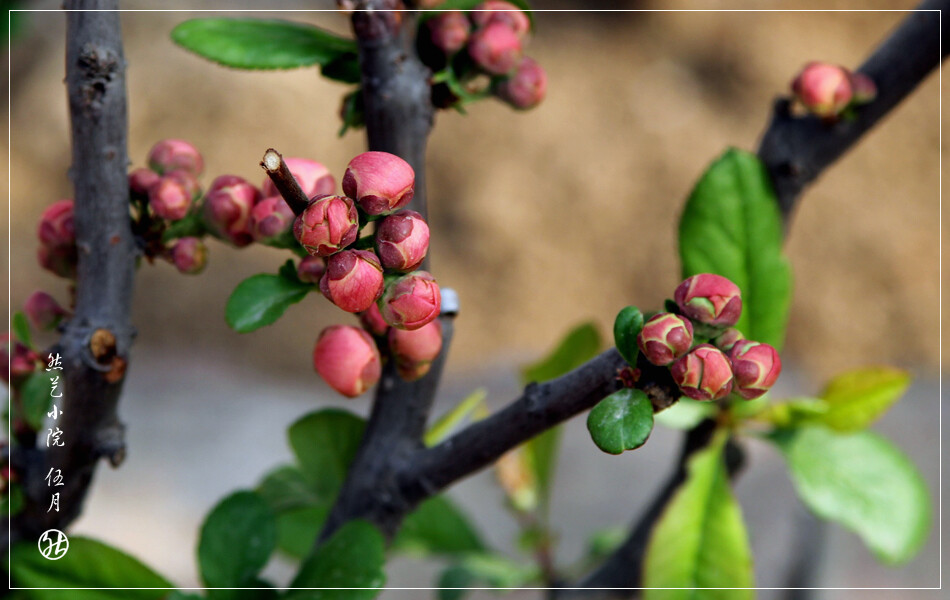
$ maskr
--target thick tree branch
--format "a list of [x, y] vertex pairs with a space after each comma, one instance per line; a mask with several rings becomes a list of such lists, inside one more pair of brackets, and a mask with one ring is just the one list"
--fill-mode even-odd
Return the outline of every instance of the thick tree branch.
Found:
[[[79, 515], [99, 457], [107, 457], [114, 467], [122, 461], [125, 451], [123, 425], [118, 421], [117, 408], [134, 332], [130, 320], [135, 254], [129, 212], [125, 65], [118, 12], [82, 12], [86, 10], [116, 11], [117, 0], [67, 0], [67, 28], [66, 80], [70, 112], [73, 162], [70, 173], [75, 189], [75, 227], [78, 251], [78, 268], [75, 316], [69, 322], [58, 345], [63, 371], [50, 371], [51, 375], [61, 375], [63, 398], [55, 401], [64, 413], [52, 425], [61, 429], [64, 445], [46, 448], [46, 432], [40, 432], [36, 449], [24, 449], [23, 457], [13, 459], [26, 467], [23, 480], [28, 504], [13, 522], [13, 538], [32, 538], [50, 527], [63, 529]], [[49, 488], [45, 479], [49, 469], [61, 470], [64, 486]], [[49, 510], [52, 492], [60, 492], [60, 511]]]

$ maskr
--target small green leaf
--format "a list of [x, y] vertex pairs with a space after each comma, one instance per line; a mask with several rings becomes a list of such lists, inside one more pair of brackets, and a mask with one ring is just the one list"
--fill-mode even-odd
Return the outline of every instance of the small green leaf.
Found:
[[447, 437], [457, 426], [474, 412], [484, 401], [487, 396], [487, 392], [483, 387], [474, 391], [446, 414], [439, 418], [435, 423], [426, 433], [424, 437], [424, 443], [428, 446], [433, 446]]
[[696, 401], [684, 396], [671, 406], [654, 415], [655, 422], [672, 429], [687, 430], [697, 425], [703, 420], [712, 416], [717, 410], [715, 403]]
[[[57, 600], [67, 597], [73, 600], [158, 600], [167, 596], [173, 585], [135, 558], [101, 542], [79, 536], [70, 536], [68, 550], [62, 558], [52, 561], [43, 557], [38, 550], [36, 541], [26, 541], [13, 546], [10, 558], [10, 571], [13, 585], [18, 587], [41, 588], [104, 588], [91, 590], [76, 590], [66, 593], [53, 589], [34, 589], [30, 591], [30, 598], [40, 600]], [[160, 589], [138, 589], [134, 588], [164, 588]]]
[[24, 505], [25, 499], [21, 485], [16, 482], [8, 482], [7, 489], [0, 499], [0, 515], [8, 514], [12, 517], [19, 513], [22, 509]]
[[243, 69], [287, 69], [317, 64], [326, 65], [346, 54], [354, 54], [357, 50], [355, 42], [307, 24], [281, 20], [269, 20], [246, 18], [203, 18], [185, 21], [174, 28], [171, 33], [172, 40], [178, 45], [207, 59], [225, 66]]
[[679, 246], [684, 278], [700, 273], [715, 273], [731, 279], [742, 290], [743, 310], [737, 327], [747, 338], [770, 344], [780, 350], [784, 338], [791, 296], [791, 274], [788, 262], [782, 253], [783, 233], [781, 217], [773, 188], [766, 168], [754, 154], [734, 149], [730, 149], [707, 169], [689, 197], [679, 225]]
[[638, 448], [646, 442], [653, 428], [653, 407], [648, 397], [643, 391], [630, 388], [624, 388], [612, 394], [598, 403], [589, 413], [587, 427], [594, 442], [602, 451], [612, 454], [619, 454], [626, 450]]
[[637, 338], [644, 325], [644, 318], [639, 309], [633, 306], [628, 306], [621, 310], [616, 317], [613, 330], [615, 344], [621, 355], [629, 365], [635, 366], [639, 352]]
[[834, 521], [858, 534], [882, 563], [897, 564], [908, 561], [923, 546], [929, 532], [931, 510], [929, 494], [925, 482], [912, 463], [903, 453], [882, 437], [868, 431], [842, 436], [820, 425], [779, 432], [771, 437], [785, 455], [791, 476], [801, 500], [819, 517]]
[[466, 516], [453, 502], [442, 494], [425, 500], [413, 513], [408, 516], [394, 542], [394, 547], [399, 550], [424, 554], [457, 555], [471, 553], [483, 552], [485, 547], [478, 534]]
[[289, 442], [297, 458], [301, 471], [310, 483], [317, 495], [322, 498], [331, 498], [335, 496], [343, 482], [350, 464], [354, 458], [365, 428], [365, 422], [360, 418], [348, 412], [338, 409], [324, 409], [306, 415], [293, 424], [288, 431]]
[[322, 502], [328, 502], [327, 498], [321, 498], [312, 488], [298, 467], [287, 465], [274, 469], [263, 478], [256, 491], [275, 512], [280, 512], [312, 505]]
[[13, 314], [11, 324], [14, 337], [29, 348], [33, 348], [33, 344], [29, 322], [23, 312], [18, 311]]
[[222, 500], [209, 514], [201, 528], [198, 550], [198, 560], [202, 579], [208, 587], [246, 587], [266, 564], [276, 545], [277, 529], [274, 513], [264, 500], [254, 492], [239, 491]]
[[365, 119], [361, 88], [357, 88], [356, 90], [344, 96], [341, 112], [341, 116], [343, 123], [337, 135], [341, 138], [350, 128], [357, 129], [365, 125]]
[[[39, 430], [43, 426], [46, 414], [50, 409], [53, 399], [51, 395], [53, 391], [52, 378], [58, 376], [58, 372], [54, 371], [52, 376], [44, 371], [38, 371], [31, 374], [20, 390], [20, 401], [23, 411], [23, 418], [32, 429]], [[57, 389], [58, 393], [63, 393], [64, 386], [61, 375]]]
[[452, 565], [444, 570], [440, 575], [437, 584], [439, 600], [460, 600], [466, 596], [468, 592], [467, 588], [472, 587], [476, 584], [474, 575], [464, 567], [459, 565]]
[[719, 433], [708, 447], [695, 453], [687, 463], [687, 479], [671, 500], [651, 534], [644, 563], [644, 588], [681, 588], [664, 590], [644, 589], [644, 600], [691, 600], [695, 598], [731, 600], [752, 599], [755, 591], [748, 589], [707, 589], [699, 596], [694, 590], [701, 588], [753, 588], [752, 560], [748, 540], [740, 508], [731, 491], [723, 456], [726, 435]]
[[542, 383], [556, 378], [565, 374], [596, 356], [602, 346], [601, 337], [594, 323], [586, 323], [576, 327], [565, 336], [554, 351], [541, 360], [522, 369], [522, 382], [526, 384], [533, 382]]
[[297, 267], [292, 259], [289, 259], [282, 264], [278, 271], [278, 275], [284, 278], [288, 281], [295, 284], [305, 284], [300, 279], [298, 274]]
[[[384, 565], [385, 559], [384, 538], [377, 529], [365, 521], [351, 521], [343, 526], [314, 552], [301, 566], [291, 585], [295, 588], [321, 588], [325, 589], [291, 590], [284, 596], [289, 599], [330, 600], [368, 600], [375, 597], [385, 581]], [[329, 589], [325, 588], [367, 588], [363, 589]]]
[[278, 547], [281, 551], [294, 558], [302, 559], [308, 556], [312, 550], [315, 542], [330, 512], [331, 506], [328, 502], [327, 504], [317, 505], [287, 510], [278, 514], [277, 518], [278, 538]]
[[275, 322], [286, 310], [289, 306], [302, 300], [314, 287], [300, 283], [293, 283], [283, 276], [268, 274], [258, 274], [242, 281], [234, 290], [228, 300], [226, 308], [226, 319], [229, 326], [239, 333], [247, 333]]
[[162, 232], [162, 242], [167, 245], [173, 240], [184, 237], [200, 237], [208, 233], [202, 214], [200, 210], [192, 210], [183, 218], [177, 221], [170, 223], [166, 229]]
[[321, 66], [321, 74], [329, 79], [351, 84], [356, 84], [361, 82], [361, 74], [357, 54], [343, 54]]
[[[484, 553], [470, 555], [466, 557], [458, 564], [443, 573], [440, 579], [440, 587], [462, 587], [470, 585], [474, 587], [515, 588], [522, 587], [539, 580], [541, 574], [535, 565], [525, 565], [499, 554], [490, 554]], [[462, 597], [453, 595], [449, 597]]]
[[828, 384], [821, 396], [827, 406], [827, 411], [820, 418], [820, 422], [838, 431], [853, 431], [867, 428], [892, 406], [906, 391], [910, 383], [910, 376], [906, 371], [889, 367], [878, 367], [853, 370], [836, 377]]

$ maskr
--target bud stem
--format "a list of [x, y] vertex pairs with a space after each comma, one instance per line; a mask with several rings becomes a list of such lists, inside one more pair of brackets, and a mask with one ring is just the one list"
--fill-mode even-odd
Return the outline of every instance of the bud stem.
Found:
[[299, 216], [309, 205], [309, 199], [300, 187], [280, 153], [270, 147], [265, 153], [260, 164], [295, 215]]

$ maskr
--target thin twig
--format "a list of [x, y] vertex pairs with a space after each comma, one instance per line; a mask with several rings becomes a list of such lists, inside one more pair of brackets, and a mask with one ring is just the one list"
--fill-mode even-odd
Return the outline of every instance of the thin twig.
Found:
[[280, 153], [270, 147], [265, 153], [260, 164], [294, 214], [298, 216], [306, 209], [310, 201], [293, 175]]

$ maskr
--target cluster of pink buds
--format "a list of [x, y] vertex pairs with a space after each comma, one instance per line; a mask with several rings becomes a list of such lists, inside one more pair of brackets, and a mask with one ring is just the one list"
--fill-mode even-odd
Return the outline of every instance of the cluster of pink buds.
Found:
[[14, 339], [10, 333], [5, 333], [0, 339], [0, 362], [10, 365], [9, 377], [6, 369], [0, 369], [4, 383], [13, 387], [17, 387], [24, 382], [35, 369], [41, 361], [41, 356], [18, 340]]
[[835, 119], [849, 108], [869, 103], [877, 96], [876, 84], [865, 74], [851, 71], [842, 66], [816, 61], [807, 64], [792, 82], [791, 89], [796, 99], [810, 112], [819, 117], [830, 120]]
[[[766, 393], [776, 381], [781, 371], [781, 362], [775, 349], [770, 345], [745, 339], [734, 326], [738, 322], [742, 309], [740, 289], [727, 278], [713, 274], [699, 274], [686, 279], [675, 289], [674, 300], [679, 313], [660, 312], [645, 322], [637, 338], [637, 343], [646, 360], [655, 365], [669, 367], [672, 376], [683, 394], [695, 400], [719, 400], [733, 392], [746, 399], [754, 399]], [[711, 334], [712, 343], [704, 343], [696, 334], [697, 330]]]
[[[422, 377], [441, 350], [441, 326], [436, 320], [441, 308], [440, 288], [431, 274], [419, 269], [428, 253], [429, 229], [422, 215], [410, 210], [400, 210], [410, 202], [414, 193], [414, 171], [406, 161], [392, 154], [381, 152], [365, 152], [351, 160], [342, 179], [343, 195], [315, 194], [293, 225], [294, 237], [310, 255], [298, 264], [297, 275], [302, 282], [317, 282], [323, 295], [342, 310], [358, 314], [365, 331], [341, 326], [328, 327], [320, 335], [314, 353], [314, 363], [317, 371], [329, 385], [346, 396], [358, 395], [374, 384], [380, 375], [380, 348], [387, 346], [401, 376], [409, 381]], [[361, 229], [374, 220], [377, 224], [374, 233], [361, 237]], [[346, 353], [355, 355], [344, 359], [339, 356]]]

